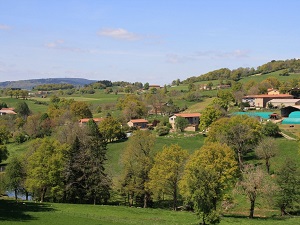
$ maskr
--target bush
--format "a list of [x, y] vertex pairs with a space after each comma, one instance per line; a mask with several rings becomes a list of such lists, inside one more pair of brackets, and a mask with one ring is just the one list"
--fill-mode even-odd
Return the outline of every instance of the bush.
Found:
[[158, 126], [156, 129], [156, 131], [159, 136], [163, 136], [169, 134], [170, 128], [166, 126]]
[[270, 121], [268, 121], [263, 127], [262, 131], [263, 135], [271, 137], [278, 137], [279, 135], [280, 130], [277, 124], [274, 123]]

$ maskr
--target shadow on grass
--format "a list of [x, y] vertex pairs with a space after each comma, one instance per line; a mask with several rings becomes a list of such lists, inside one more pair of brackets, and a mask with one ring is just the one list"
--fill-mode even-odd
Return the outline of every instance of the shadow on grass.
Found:
[[34, 220], [37, 218], [27, 213], [34, 212], [45, 212], [53, 211], [55, 210], [47, 205], [38, 203], [30, 202], [17, 202], [13, 200], [6, 200], [0, 199], [0, 221], [25, 221]]
[[275, 215], [268, 217], [255, 217], [254, 215], [254, 218], [250, 219], [249, 216], [236, 214], [226, 214], [221, 217], [225, 218], [242, 219], [248, 219], [254, 221], [258, 220], [263, 221], [283, 221], [287, 219], [289, 219], [289, 217], [287, 217]]

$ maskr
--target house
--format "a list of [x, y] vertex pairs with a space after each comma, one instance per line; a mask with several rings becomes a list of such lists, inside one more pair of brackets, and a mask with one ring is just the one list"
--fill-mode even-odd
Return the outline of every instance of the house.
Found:
[[146, 129], [148, 124], [148, 120], [142, 119], [132, 119], [127, 123], [129, 127], [134, 127], [142, 129]]
[[18, 114], [14, 111], [14, 108], [3, 108], [1, 109], [0, 110], [0, 115], [6, 115], [7, 114], [14, 115]]
[[279, 90], [271, 88], [269, 89], [268, 90], [268, 95], [279, 95], [280, 94]]
[[152, 84], [154, 85], [149, 85], [149, 90], [152, 89], [156, 88], [154, 89], [160, 89], [161, 88], [160, 85]]
[[99, 124], [102, 120], [103, 122], [104, 118], [82, 118], [84, 119], [80, 119], [79, 122], [80, 125], [84, 125], [91, 119], [93, 119], [96, 124]]
[[271, 105], [276, 108], [280, 108], [290, 106], [300, 105], [300, 99], [295, 99], [291, 98], [293, 99], [273, 99], [267, 102], [266, 104], [267, 106]]
[[266, 94], [262, 94], [260, 95], [252, 95], [244, 96], [242, 100], [242, 102], [248, 102], [251, 108], [252, 107], [264, 108], [267, 106], [267, 102], [273, 99], [292, 99], [293, 97], [292, 95], [286, 94], [280, 94], [272, 95]]
[[200, 113], [177, 113], [179, 114], [175, 114], [169, 118], [169, 122], [172, 126], [173, 129], [175, 129], [176, 119], [177, 117], [181, 117], [186, 118], [189, 124], [187, 128], [184, 130], [189, 131], [197, 131], [199, 129], [200, 119]]

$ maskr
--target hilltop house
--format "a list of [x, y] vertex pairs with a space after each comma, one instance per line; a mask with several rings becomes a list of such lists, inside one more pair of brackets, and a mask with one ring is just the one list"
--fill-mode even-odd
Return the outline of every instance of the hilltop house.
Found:
[[14, 111], [14, 108], [3, 108], [1, 109], [0, 110], [0, 115], [6, 115], [7, 114], [14, 115], [18, 114]]
[[82, 118], [84, 119], [80, 119], [79, 122], [80, 125], [86, 125], [87, 122], [91, 119], [93, 119], [96, 124], [99, 124], [102, 120], [103, 122], [104, 118]]
[[146, 129], [148, 124], [148, 120], [142, 119], [132, 119], [127, 123], [129, 127], [134, 127], [142, 129]]
[[187, 128], [184, 130], [189, 131], [197, 131], [199, 129], [200, 119], [200, 113], [180, 113], [176, 114], [172, 115], [174, 116], [169, 117], [169, 122], [172, 126], [173, 129], [175, 129], [176, 122], [176, 118], [178, 117], [182, 117], [186, 119], [187, 120], [189, 124]]
[[248, 102], [251, 108], [252, 107], [264, 108], [267, 106], [267, 102], [273, 99], [293, 99], [293, 96], [288, 94], [262, 94], [260, 95], [252, 95], [244, 96], [242, 100], [242, 102]]

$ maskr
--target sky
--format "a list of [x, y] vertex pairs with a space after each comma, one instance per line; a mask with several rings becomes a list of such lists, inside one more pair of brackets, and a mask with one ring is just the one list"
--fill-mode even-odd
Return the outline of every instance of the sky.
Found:
[[210, 71], [222, 68], [235, 69], [239, 67], [256, 67], [273, 60], [282, 60], [300, 58], [300, 1], [295, 0], [116, 0], [0, 0], [0, 82], [29, 79], [50, 78], [84, 78], [94, 80], [101, 80], [139, 82], [159, 85], [170, 84], [177, 79], [184, 80], [190, 77], [204, 74]]

